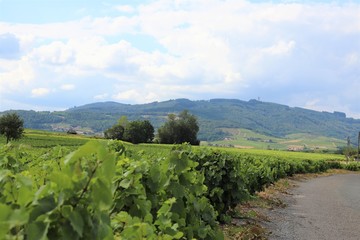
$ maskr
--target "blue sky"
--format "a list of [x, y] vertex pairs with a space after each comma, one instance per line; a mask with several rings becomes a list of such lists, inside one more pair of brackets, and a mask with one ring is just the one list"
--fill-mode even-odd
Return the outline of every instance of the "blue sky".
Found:
[[156, 0], [152, 1], [74, 0], [0, 0], [0, 111], [12, 109], [58, 110], [98, 101], [113, 101], [135, 104], [179, 98], [188, 98], [194, 100], [217, 98], [255, 99], [322, 111], [342, 111], [355, 118], [360, 118], [360, 6], [360, 1], [257, 1], [235, 0]]

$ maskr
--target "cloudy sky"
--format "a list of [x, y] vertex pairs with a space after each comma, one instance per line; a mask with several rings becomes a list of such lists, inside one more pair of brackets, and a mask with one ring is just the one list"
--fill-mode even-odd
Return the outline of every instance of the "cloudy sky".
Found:
[[342, 111], [355, 118], [360, 118], [360, 0], [344, 1], [313, 1], [209, 0], [31, 0], [0, 0], [0, 111], [10, 109], [58, 110], [99, 101], [114, 101], [133, 104], [181, 98], [195, 100], [216, 98], [255, 99], [324, 111]]

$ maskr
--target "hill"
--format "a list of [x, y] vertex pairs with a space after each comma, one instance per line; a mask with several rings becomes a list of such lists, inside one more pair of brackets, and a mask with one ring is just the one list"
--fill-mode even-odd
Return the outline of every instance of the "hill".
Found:
[[302, 151], [331, 152], [337, 152], [341, 147], [346, 146], [346, 141], [344, 140], [328, 137], [311, 134], [302, 133], [290, 134], [283, 137], [277, 137], [265, 135], [246, 129], [237, 128], [235, 129], [223, 129], [231, 135], [222, 140], [207, 142], [207, 145], [216, 146], [220, 146], [233, 147], [245, 149], [274, 149], [279, 150]]
[[126, 115], [130, 120], [139, 119], [149, 119], [156, 129], [165, 121], [168, 113], [177, 113], [186, 109], [198, 117], [200, 128], [199, 138], [204, 141], [210, 141], [221, 140], [233, 135], [228, 129], [247, 129], [254, 132], [277, 138], [283, 138], [291, 134], [297, 134], [301, 133], [340, 139], [344, 140], [347, 136], [351, 136], [354, 143], [360, 128], [360, 120], [346, 117], [345, 113], [337, 112], [332, 113], [326, 112], [321, 112], [295, 107], [291, 107], [284, 105], [254, 100], [246, 101], [231, 99], [217, 99], [193, 101], [186, 99], [176, 99], [167, 101], [133, 105], [114, 102], [100, 102], [72, 108], [64, 111], [50, 112], [44, 111], [40, 112], [19, 110], [18, 113], [25, 121], [25, 127], [29, 128], [60, 131], [65, 131], [70, 128], [74, 128], [85, 133], [92, 134], [101, 133], [115, 123], [120, 116]]

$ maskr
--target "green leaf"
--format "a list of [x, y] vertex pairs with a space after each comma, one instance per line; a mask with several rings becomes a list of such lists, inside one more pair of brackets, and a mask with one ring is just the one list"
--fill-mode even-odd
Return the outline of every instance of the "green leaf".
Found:
[[177, 182], [171, 182], [169, 186], [169, 188], [171, 191], [171, 192], [175, 198], [180, 198], [184, 196], [185, 194], [185, 187]]
[[7, 177], [12, 174], [11, 173], [9, 170], [0, 170], [0, 181], [1, 183], [4, 179], [6, 182]]
[[72, 162], [76, 162], [80, 159], [84, 157], [89, 156], [90, 153], [94, 153], [98, 149], [99, 145], [97, 141], [89, 141], [84, 145], [79, 148], [74, 152], [71, 153], [66, 156], [64, 162], [65, 164], [69, 164]]
[[113, 219], [117, 221], [118, 222], [127, 223], [131, 220], [131, 216], [126, 212], [124, 211], [120, 211]]
[[[84, 145], [79, 148], [74, 152], [71, 153], [66, 156], [64, 162], [65, 164], [69, 164], [71, 162], [75, 162], [84, 157], [90, 156], [92, 152], [97, 154], [99, 159], [103, 161], [107, 160], [111, 161], [109, 165], [112, 165], [111, 160], [114, 159], [114, 155], [106, 151], [106, 147], [105, 143], [99, 141], [91, 140], [93, 141], [89, 141]], [[111, 170], [107, 170], [110, 172], [111, 174]]]
[[210, 227], [200, 226], [197, 230], [198, 234], [201, 239], [204, 239], [207, 235], [210, 229], [208, 228]]
[[34, 196], [34, 192], [33, 192], [32, 188], [27, 188], [29, 187], [21, 186], [18, 192], [18, 197], [17, 202], [22, 206], [24, 206], [33, 201]]
[[57, 205], [56, 204], [54, 199], [53, 196], [50, 195], [38, 200], [36, 205], [33, 210], [30, 214], [30, 221], [34, 221], [40, 216], [46, 213], [48, 213], [55, 209]]
[[10, 216], [12, 212], [11, 206], [0, 203], [0, 222], [4, 222], [7, 221]]
[[114, 238], [113, 233], [111, 227], [105, 224], [102, 224], [98, 227], [100, 228], [99, 231], [99, 238], [103, 240], [113, 240]]
[[75, 155], [76, 151], [70, 153], [65, 157], [64, 162], [64, 164], [68, 164], [73, 158]]
[[32, 240], [47, 240], [47, 233], [49, 225], [49, 223], [39, 222], [34, 222], [28, 225], [26, 232], [27, 238], [25, 239]]
[[110, 208], [112, 205], [113, 197], [112, 192], [110, 188], [112, 186], [107, 185], [102, 181], [99, 178], [92, 186], [91, 193], [94, 204], [96, 204], [95, 208], [101, 211], [110, 209]]
[[115, 154], [108, 151], [107, 151], [105, 143], [101, 142], [98, 142], [97, 152], [99, 160], [103, 161], [102, 162], [101, 167], [99, 172], [101, 172], [101, 177], [105, 179], [107, 179], [108, 183], [111, 183], [113, 177], [115, 173], [115, 160], [116, 156]]
[[0, 222], [0, 236], [1, 236], [5, 237], [8, 232], [10, 229], [9, 224], [6, 222]]
[[151, 210], [151, 201], [144, 199], [142, 199], [138, 198], [134, 200], [134, 204], [131, 207], [129, 211], [129, 213], [133, 216], [137, 216], [143, 219]]
[[10, 206], [0, 203], [0, 236], [4, 237], [5, 236], [6, 236], [12, 227], [11, 225], [10, 227], [10, 222], [9, 220], [12, 214], [12, 210]]
[[13, 210], [11, 215], [8, 221], [9, 222], [11, 227], [24, 225], [25, 224], [27, 223], [29, 219], [29, 215], [27, 211], [23, 208], [19, 209]]
[[185, 153], [183, 152], [177, 153], [179, 152], [173, 152], [170, 158], [170, 166], [175, 169], [176, 173], [180, 173], [186, 169], [189, 165], [189, 161]]
[[70, 205], [63, 205], [61, 208], [61, 214], [66, 218], [70, 218], [71, 212], [73, 211], [73, 207]]
[[56, 183], [60, 190], [61, 189], [68, 189], [73, 187], [73, 185], [72, 181], [71, 176], [68, 175], [63, 172], [53, 172], [50, 177], [50, 180], [55, 183]]
[[120, 182], [120, 186], [125, 189], [129, 188], [130, 184], [131, 186], [132, 180], [133, 179], [124, 179]]
[[81, 238], [83, 234], [84, 222], [81, 215], [78, 211], [72, 211], [69, 218], [70, 222], [70, 223], [73, 228], [78, 234]]

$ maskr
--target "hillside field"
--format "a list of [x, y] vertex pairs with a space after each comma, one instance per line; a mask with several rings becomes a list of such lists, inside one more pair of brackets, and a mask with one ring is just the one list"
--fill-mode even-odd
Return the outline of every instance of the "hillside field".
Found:
[[203, 145], [225, 146], [229, 146], [242, 149], [261, 149], [284, 150], [296, 151], [331, 152], [335, 152], [340, 148], [346, 146], [346, 141], [334, 138], [309, 134], [300, 133], [296, 134], [290, 134], [280, 138], [280, 137], [269, 136], [255, 132], [250, 130], [244, 129], [227, 128], [222, 130], [230, 135], [224, 139], [220, 141], [204, 142]]
[[[238, 154], [244, 153], [259, 156], [272, 156], [284, 158], [297, 159], [324, 160], [345, 160], [344, 156], [336, 154], [320, 153], [311, 153], [291, 151], [287, 151], [288, 143], [293, 143], [292, 140], [286, 140], [278, 138], [270, 138], [279, 143], [272, 143], [272, 150], [268, 149], [267, 136], [255, 133], [249, 130], [242, 129], [237, 131], [243, 135], [238, 134], [236, 140], [227, 140], [215, 142], [214, 143], [220, 146], [210, 146], [210, 148], [233, 153]], [[22, 145], [33, 151], [37, 149], [46, 149], [58, 146], [63, 146], [68, 147], [72, 150], [76, 149], [87, 142], [93, 140], [108, 141], [104, 139], [85, 136], [39, 130], [26, 129], [24, 137], [17, 141], [14, 141], [13, 144], [18, 145]], [[173, 147], [172, 145], [160, 144], [139, 144], [123, 143], [129, 151], [137, 152], [140, 151], [153, 156], [160, 156], [169, 152]], [[307, 143], [312, 142], [322, 146], [330, 139], [327, 139], [321, 142], [321, 138], [315, 139], [298, 140]], [[209, 148], [206, 142], [201, 146], [193, 146], [193, 148]], [[337, 143], [340, 147], [344, 142], [334, 139], [334, 144]], [[244, 139], [247, 137], [261, 139], [261, 140], [254, 141]], [[5, 143], [5, 138], [0, 136], [0, 145]], [[301, 135], [294, 135], [293, 138], [300, 139]], [[223, 147], [229, 144], [233, 144], [235, 147]]]

